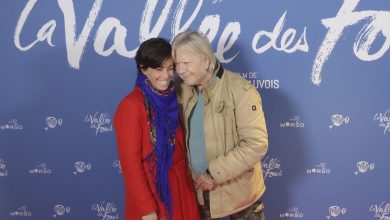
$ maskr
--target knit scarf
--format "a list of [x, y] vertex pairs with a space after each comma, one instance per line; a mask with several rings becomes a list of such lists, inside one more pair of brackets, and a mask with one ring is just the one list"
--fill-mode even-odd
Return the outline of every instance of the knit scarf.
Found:
[[153, 147], [153, 151], [144, 158], [148, 164], [149, 171], [153, 176], [156, 189], [160, 200], [163, 202], [165, 210], [171, 220], [173, 214], [171, 192], [169, 184], [168, 172], [171, 167], [175, 148], [175, 139], [178, 122], [179, 113], [178, 112], [178, 106], [175, 89], [171, 83], [166, 91], [160, 91], [153, 87], [149, 79], [142, 73], [139, 73], [136, 82], [136, 86], [140, 88], [144, 97], [145, 107], [146, 107], [149, 133], [151, 143]]

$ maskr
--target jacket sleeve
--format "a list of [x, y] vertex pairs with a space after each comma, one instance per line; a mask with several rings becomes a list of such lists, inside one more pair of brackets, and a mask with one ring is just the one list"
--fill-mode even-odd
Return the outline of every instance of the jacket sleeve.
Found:
[[252, 169], [255, 164], [260, 162], [266, 153], [268, 148], [268, 137], [264, 115], [262, 107], [261, 97], [255, 88], [251, 86], [244, 92], [235, 107], [235, 119], [239, 142], [233, 149], [225, 155], [222, 155], [216, 158], [209, 160], [209, 171], [217, 184], [223, 183], [240, 175], [246, 171]]
[[126, 203], [130, 202], [137, 208], [142, 215], [145, 215], [154, 211], [157, 210], [157, 205], [147, 180], [147, 176], [142, 163], [143, 156], [142, 152], [143, 140], [141, 116], [139, 111], [140, 108], [130, 99], [124, 99], [119, 105], [114, 117], [114, 124], [117, 140], [117, 144], [120, 162], [124, 178], [125, 179]]

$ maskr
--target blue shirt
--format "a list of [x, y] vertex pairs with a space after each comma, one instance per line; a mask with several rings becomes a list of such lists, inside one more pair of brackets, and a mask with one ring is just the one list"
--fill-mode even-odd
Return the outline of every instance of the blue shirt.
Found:
[[204, 97], [201, 91], [198, 94], [198, 98], [197, 102], [192, 111], [189, 121], [189, 145], [191, 164], [193, 169], [198, 176], [204, 172], [208, 168], [208, 164], [206, 156], [205, 142], [204, 125]]

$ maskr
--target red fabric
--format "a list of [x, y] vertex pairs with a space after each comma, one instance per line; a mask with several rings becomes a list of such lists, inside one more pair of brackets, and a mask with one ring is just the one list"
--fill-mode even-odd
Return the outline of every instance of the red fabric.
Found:
[[[126, 201], [125, 220], [138, 220], [144, 215], [157, 211], [160, 218], [165, 217], [164, 207], [162, 202], [158, 199], [152, 175], [148, 172], [148, 164], [142, 160], [152, 151], [147, 123], [147, 116], [143, 97], [140, 89], [136, 87], [129, 95], [122, 100], [117, 109], [114, 118], [114, 125], [117, 138], [118, 153], [125, 182]], [[184, 140], [182, 128], [178, 127], [176, 137], [176, 146], [173, 158], [173, 164], [169, 174], [169, 179], [171, 190], [173, 205], [173, 220], [195, 220], [200, 219], [195, 192], [191, 177], [188, 171], [184, 151]]]

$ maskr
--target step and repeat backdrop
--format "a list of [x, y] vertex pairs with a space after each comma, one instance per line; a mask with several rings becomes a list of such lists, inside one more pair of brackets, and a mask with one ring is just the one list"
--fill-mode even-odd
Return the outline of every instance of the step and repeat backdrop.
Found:
[[347, 219], [351, 220], [390, 219], [390, 6], [389, 0], [253, 0], [239, 1], [217, 0], [34, 0], [4, 0], [0, 5], [0, 219], [35, 219], [107, 220], [124, 219], [124, 187], [113, 128], [112, 118], [119, 101], [134, 88], [136, 73], [134, 57], [140, 42], [152, 37], [160, 36], [170, 40], [177, 34], [186, 29], [200, 30], [207, 34], [218, 58], [229, 69], [243, 76], [255, 86], [261, 94], [269, 135], [269, 151], [261, 162], [267, 187], [264, 197], [266, 217], [271, 220], [286, 219], [296, 220]]

